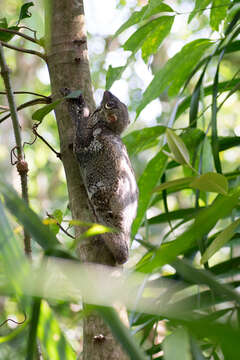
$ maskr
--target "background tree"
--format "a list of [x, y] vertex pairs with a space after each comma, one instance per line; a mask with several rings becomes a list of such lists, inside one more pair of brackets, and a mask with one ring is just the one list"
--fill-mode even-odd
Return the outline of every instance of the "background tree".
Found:
[[[12, 160], [26, 178], [26, 160], [29, 166], [29, 190], [31, 207], [45, 218], [44, 223], [19, 199], [6, 180], [0, 184], [5, 203], [0, 208], [1, 233], [0, 238], [2, 250], [1, 261], [2, 320], [4, 324], [1, 328], [2, 358], [42, 356], [47, 359], [76, 359], [82, 348], [79, 324], [80, 317], [84, 319], [84, 344], [82, 357], [88, 359], [125, 358], [119, 343], [131, 359], [155, 358], [174, 359], [238, 359], [239, 322], [238, 267], [239, 232], [238, 205], [239, 191], [238, 138], [239, 40], [239, 2], [227, 0], [223, 3], [215, 0], [167, 2], [151, 0], [145, 3], [118, 3], [119, 14], [125, 13], [127, 19], [115, 33], [114, 38], [89, 34], [91, 69], [94, 86], [111, 89], [118, 97], [127, 97], [130, 113], [134, 119], [134, 111], [138, 118], [123, 139], [127, 147], [138, 176], [140, 195], [138, 213], [132, 229], [132, 253], [128, 265], [129, 270], [123, 274], [103, 267], [75, 264], [73, 250], [79, 249], [80, 260], [102, 264], [115, 265], [107, 249], [100, 249], [95, 236], [104, 229], [94, 224], [86, 206], [86, 199], [78, 168], [71, 151], [73, 133], [65, 105], [58, 91], [66, 86], [74, 90], [82, 89], [92, 110], [94, 105], [86, 49], [86, 38], [83, 28], [83, 7], [81, 1], [61, 2], [53, 1], [48, 15], [46, 31], [43, 39], [42, 10], [31, 3], [8, 3], [3, 12], [0, 26], [1, 54], [1, 69], [8, 99], [12, 96], [8, 84], [9, 75], [15, 91], [26, 90], [39, 94], [14, 94], [17, 103], [19, 120], [4, 95], [1, 102], [2, 157], [11, 152]], [[127, 306], [130, 332], [124, 327], [111, 306], [117, 303]], [[1, 167], [13, 184], [19, 188], [15, 167], [10, 170], [9, 161], [4, 161]], [[30, 254], [28, 236], [32, 236], [32, 266], [27, 262], [19, 246], [20, 240], [25, 239], [25, 253]], [[13, 320], [24, 323], [14, 330], [6, 328], [5, 320], [8, 316]], [[46, 72], [43, 61], [47, 61], [51, 82], [51, 91], [43, 76]], [[60, 141], [60, 152], [55, 119], [48, 113], [55, 108]], [[9, 74], [4, 64], [4, 57], [15, 72]], [[48, 104], [33, 113], [31, 105]], [[82, 310], [80, 294], [89, 305]], [[15, 140], [8, 115], [9, 109], [15, 131]], [[68, 191], [67, 195], [62, 163], [65, 169]], [[17, 223], [25, 226], [23, 236]], [[151, 66], [154, 75], [152, 79], [147, 65]], [[129, 88], [128, 96], [123, 90], [127, 83]], [[25, 26], [39, 30], [32, 33]], [[71, 222], [69, 206], [75, 221]], [[73, 231], [73, 224], [76, 228], [76, 240]], [[35, 277], [33, 286], [31, 281], [33, 272]], [[118, 61], [114, 56], [114, 46]], [[26, 322], [21, 314], [26, 314]]]

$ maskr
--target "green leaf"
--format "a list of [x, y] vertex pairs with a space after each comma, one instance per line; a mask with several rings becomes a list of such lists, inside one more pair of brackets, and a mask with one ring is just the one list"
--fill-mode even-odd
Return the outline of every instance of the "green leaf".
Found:
[[145, 12], [142, 18], [144, 20], [153, 16], [154, 15], [159, 14], [163, 12], [173, 12], [172, 8], [168, 5], [164, 3], [161, 2], [164, 0], [149, 0], [149, 3]]
[[[6, 42], [10, 41], [15, 35], [15, 34], [8, 33], [4, 31], [0, 31], [0, 40]], [[19, 27], [18, 26], [14, 26], [8, 27], [7, 21], [6, 18], [2, 18], [1, 20], [0, 18], [0, 27], [6, 29], [19, 31]]]
[[0, 18], [0, 27], [4, 28], [8, 28], [8, 23], [6, 17], [2, 17], [4, 18]]
[[170, 31], [173, 23], [174, 21], [174, 17], [164, 16], [158, 19], [157, 18], [155, 23], [154, 20], [149, 23], [153, 25], [154, 25], [150, 33], [147, 35], [145, 40], [142, 45], [142, 57], [145, 62], [146, 63], [150, 55], [155, 54], [157, 51], [163, 40], [166, 38]]
[[212, 41], [208, 39], [199, 39], [191, 42], [183, 47], [175, 56], [168, 60], [164, 67], [159, 70], [155, 75], [152, 81], [145, 91], [141, 102], [137, 109], [137, 117], [145, 106], [153, 100], [158, 97], [168, 88], [168, 96], [176, 96], [179, 91], [187, 78], [203, 55], [208, 48], [212, 45]]
[[28, 18], [32, 16], [33, 15], [29, 12], [29, 8], [35, 5], [34, 4], [33, 2], [30, 2], [23, 4], [21, 8], [19, 17], [18, 22], [19, 25], [20, 21], [26, 18]]
[[136, 234], [145, 216], [145, 213], [150, 203], [152, 195], [152, 191], [156, 186], [161, 178], [162, 175], [165, 170], [167, 163], [167, 157], [160, 151], [155, 157], [150, 160], [141, 176], [138, 181], [139, 195], [138, 208], [137, 215], [133, 223], [132, 228], [132, 233], [133, 239]]
[[204, 77], [208, 64], [208, 61], [205, 66], [197, 83], [192, 95], [191, 99], [189, 117], [189, 126], [195, 128], [197, 127], [197, 119], [199, 104], [200, 97], [202, 86], [202, 84]]
[[[238, 350], [240, 333], [239, 328], [234, 327], [233, 328], [229, 322], [223, 323], [212, 322], [204, 319], [196, 320], [189, 320], [183, 321], [183, 325], [188, 328], [189, 332], [198, 338], [205, 339], [210, 339], [210, 344], [220, 344], [223, 355], [221, 359], [225, 359], [238, 360], [239, 358], [239, 354]], [[214, 360], [219, 359], [218, 357], [214, 357]]]
[[110, 65], [107, 72], [106, 77], [106, 90], [109, 90], [114, 82], [119, 79], [120, 79], [121, 76], [126, 67], [127, 66], [116, 67], [114, 68]]
[[231, 301], [236, 301], [240, 304], [240, 296], [237, 291], [236, 291], [231, 287], [226, 284], [221, 283], [215, 279], [214, 275], [207, 271], [194, 268], [189, 262], [183, 259], [177, 259], [171, 264], [181, 276], [188, 281], [194, 284], [205, 284], [209, 286], [211, 290]]
[[225, 19], [224, 26], [224, 32], [226, 32], [227, 27], [228, 27], [236, 14], [237, 13], [240, 11], [240, 3], [237, 3], [233, 5], [229, 10]]
[[52, 215], [53, 215], [54, 218], [57, 219], [58, 223], [62, 224], [61, 223], [63, 219], [63, 212], [59, 209], [55, 209]]
[[[55, 209], [52, 215], [54, 219], [50, 218], [44, 219], [44, 224], [49, 224], [49, 228], [55, 236], [59, 233], [60, 229], [59, 225], [57, 224], [61, 224], [61, 223], [63, 219], [63, 214], [61, 210], [59, 209]], [[46, 221], [50, 220], [49, 221], [49, 222]], [[55, 223], [54, 221], [55, 219]]]
[[195, 127], [196, 129], [197, 123], [197, 117], [199, 104], [200, 94], [202, 83], [198, 82], [191, 97], [190, 109], [189, 114], [189, 126], [191, 127]]
[[4, 336], [0, 336], [0, 344], [1, 344], [12, 341], [13, 340], [17, 337], [21, 336], [21, 333], [25, 331], [26, 326], [28, 326], [28, 322], [27, 320], [20, 326], [18, 326], [15, 330], [11, 330], [11, 332]]
[[201, 154], [202, 168], [202, 172], [203, 174], [214, 171], [213, 170], [213, 158], [211, 145], [210, 141], [208, 137], [205, 137], [203, 143], [202, 142]]
[[85, 231], [81, 237], [88, 237], [97, 235], [102, 234], [109, 232], [114, 232], [114, 229], [111, 228], [100, 224], [93, 224], [89, 229]]
[[19, 294], [21, 293], [19, 285], [21, 280], [23, 280], [24, 276], [24, 272], [27, 265], [24, 255], [19, 242], [15, 237], [7, 218], [1, 200], [0, 201], [0, 242], [1, 256], [1, 260], [4, 265], [4, 270], [8, 276], [8, 280], [13, 287], [15, 291]]
[[216, 71], [214, 79], [212, 97], [212, 110], [211, 117], [212, 137], [212, 150], [216, 171], [221, 174], [222, 173], [222, 169], [221, 162], [219, 156], [218, 131], [217, 133], [217, 114], [218, 110], [217, 103], [218, 89], [218, 85], [219, 69], [221, 61], [224, 55], [225, 49], [223, 49], [219, 57]]
[[174, 160], [182, 165], [187, 164], [189, 165], [190, 157], [187, 149], [183, 141], [180, 137], [176, 135], [174, 131], [168, 128], [166, 131], [166, 136], [168, 145], [172, 153]]
[[240, 11], [238, 10], [233, 17], [230, 23], [227, 27], [225, 31], [225, 36], [229, 35], [231, 33], [235, 26], [237, 24], [240, 17]]
[[76, 360], [77, 356], [69, 342], [67, 340], [63, 332], [60, 327], [60, 326], [51, 309], [46, 301], [42, 300], [41, 309], [39, 320], [37, 335], [41, 343], [41, 347], [43, 351], [44, 359], [49, 360], [55, 359]]
[[6, 206], [13, 215], [17, 217], [17, 218], [26, 228], [36, 241], [42, 248], [46, 250], [56, 247], [59, 243], [55, 236], [51, 233], [47, 227], [43, 225], [40, 219], [26, 204], [17, 194], [14, 189], [7, 185], [1, 182], [0, 185], [0, 190], [4, 197]]
[[196, 178], [190, 183], [190, 187], [203, 191], [219, 193], [225, 195], [227, 194], [228, 190], [228, 182], [226, 178], [222, 175], [217, 173], [209, 172], [208, 172]]
[[128, 50], [133, 52], [133, 53], [137, 52], [142, 47], [142, 56], [144, 61], [146, 62], [149, 56], [157, 51], [161, 43], [168, 34], [169, 33], [175, 17], [164, 16], [153, 20], [141, 27], [129, 38], [123, 46], [124, 50]]
[[198, 214], [201, 209], [202, 208], [186, 208], [188, 209], [183, 209], [172, 211], [171, 211], [167, 214], [163, 213], [159, 215], [152, 217], [148, 219], [148, 223], [149, 225], [163, 223], [163, 222], [167, 222], [168, 220], [172, 221], [173, 220], [185, 219], [187, 221], [193, 218]]
[[121, 26], [116, 32], [114, 36], [115, 37], [116, 37], [128, 28], [135, 24], [136, 24], [141, 21], [142, 18], [145, 12], [148, 7], [148, 5], [146, 5], [139, 11], [133, 12], [129, 19], [122, 25]]
[[189, 24], [193, 18], [194, 18], [196, 14], [201, 15], [205, 8], [209, 5], [212, 0], [197, 0], [195, 1], [195, 5], [194, 9], [189, 16], [188, 21]]
[[232, 136], [226, 137], [228, 136], [223, 137], [219, 136], [218, 138], [219, 144], [219, 151], [223, 151], [228, 149], [232, 147], [239, 146], [240, 144], [240, 138], [239, 136], [235, 136], [231, 137]]
[[127, 148], [128, 153], [131, 157], [132, 156], [155, 145], [156, 145], [155, 140], [161, 135], [165, 133], [166, 127], [164, 126], [155, 126], [146, 128], [134, 131], [128, 134], [122, 139]]
[[227, 12], [228, 7], [231, 2], [231, 0], [213, 0], [211, 9], [210, 18], [210, 24], [213, 30], [214, 30], [218, 31], [221, 21], [225, 19]]
[[28, 337], [26, 353], [26, 360], [34, 360], [37, 349], [37, 332], [39, 320], [40, 311], [41, 307], [41, 299], [39, 298], [33, 298], [33, 300], [31, 312], [31, 317], [28, 332]]
[[192, 360], [190, 344], [190, 339], [187, 331], [183, 328], [176, 328], [178, 329], [174, 330], [172, 334], [167, 336], [164, 340], [162, 346], [163, 346], [164, 356], [164, 360], [175, 360], [177, 359]]
[[200, 211], [197, 215], [193, 224], [182, 234], [176, 238], [176, 240], [166, 243], [162, 244], [160, 248], [156, 251], [148, 254], [146, 257], [141, 260], [137, 266], [137, 270], [145, 272], [152, 272], [155, 268], [159, 268], [165, 264], [170, 263], [179, 255], [190, 249], [197, 243], [197, 240], [201, 238], [209, 232], [215, 225], [219, 219], [231, 214], [232, 210], [237, 205], [240, 192], [237, 192], [230, 196], [218, 195], [212, 205]]
[[204, 356], [203, 355], [201, 350], [196, 340], [192, 337], [191, 338], [191, 352], [194, 360], [206, 360], [208, 359]]
[[145, 360], [147, 359], [140, 347], [138, 346], [130, 332], [123, 324], [121, 320], [119, 318], [116, 312], [113, 308], [101, 306], [94, 306], [96, 309], [102, 316], [111, 329], [113, 334], [117, 340], [122, 346], [125, 351], [129, 356], [131, 360]]
[[[238, 78], [227, 81], [218, 83], [218, 92], [221, 93], [232, 90], [238, 83], [239, 85], [240, 79]], [[183, 99], [177, 110], [176, 119], [190, 106], [192, 95], [189, 96]], [[208, 96], [212, 94], [213, 86], [214, 85], [211, 85], [203, 88], [204, 97]], [[239, 49], [239, 45], [238, 43], [238, 47]]]
[[171, 12], [173, 11], [170, 6], [160, 3], [161, 0], [156, 3], [156, 0], [155, 1], [151, 1], [150, 0], [149, 5], [144, 6], [140, 11], [133, 12], [133, 13], [130, 17], [117, 31], [114, 36], [115, 37], [117, 36], [128, 28], [138, 23], [144, 19], [144, 20], [156, 14], [163, 12]]
[[203, 264], [208, 261], [209, 257], [210, 258], [223, 246], [232, 238], [236, 230], [240, 223], [240, 220], [238, 219], [224, 229], [213, 241], [206, 250], [202, 256], [201, 261], [202, 265]]
[[62, 101], [64, 100], [62, 99], [58, 99], [52, 103], [44, 106], [37, 110], [32, 114], [32, 119], [35, 120], [39, 121], [41, 122], [45, 116], [53, 110], [54, 110], [57, 105]]
[[178, 190], [182, 188], [185, 189], [186, 187], [190, 187], [191, 182], [196, 178], [194, 177], [186, 177], [182, 178], [166, 182], [158, 186], [154, 189], [153, 190], [154, 192], [158, 192], [163, 190], [177, 188]]

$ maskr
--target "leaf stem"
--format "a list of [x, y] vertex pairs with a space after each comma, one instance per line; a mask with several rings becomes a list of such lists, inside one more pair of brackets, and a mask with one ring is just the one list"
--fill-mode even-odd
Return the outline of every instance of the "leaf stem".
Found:
[[[42, 94], [37, 93], [28, 91], [13, 91], [13, 94], [28, 94], [37, 96], [45, 98], [51, 100], [51, 96], [46, 96]], [[2, 91], [0, 91], [1, 96], [2, 95], [6, 95], [6, 92]], [[50, 100], [49, 103], [51, 102]]]
[[2, 46], [18, 51], [25, 53], [27, 53], [35, 55], [41, 58], [46, 61], [46, 56], [43, 54], [37, 51], [33, 50], [26, 49], [17, 47], [9, 44], [5, 42], [2, 41], [0, 42]]
[[[24, 108], [38, 104], [50, 104], [52, 99], [43, 97], [44, 98], [34, 99], [29, 101], [22, 104], [17, 107], [17, 111], [24, 109]], [[4, 116], [4, 117], [0, 119], [0, 123], [1, 123], [7, 119], [7, 118], [11, 116], [11, 112]]]
[[27, 40], [31, 41], [32, 42], [40, 45], [36, 39], [32, 38], [32, 37], [20, 32], [16, 30], [3, 28], [0, 27], [0, 32], [5, 32], [17, 35], [26, 39]]

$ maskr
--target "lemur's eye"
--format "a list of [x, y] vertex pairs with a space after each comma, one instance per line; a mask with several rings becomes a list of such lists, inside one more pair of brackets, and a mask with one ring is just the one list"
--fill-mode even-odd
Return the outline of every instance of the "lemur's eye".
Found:
[[109, 102], [104, 105], [105, 109], [107, 109], [108, 110], [113, 108], [114, 107], [114, 103], [113, 102]]

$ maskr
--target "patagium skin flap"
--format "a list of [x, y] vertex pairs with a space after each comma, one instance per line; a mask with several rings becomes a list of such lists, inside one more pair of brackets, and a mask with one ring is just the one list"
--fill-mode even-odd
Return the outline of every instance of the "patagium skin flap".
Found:
[[120, 137], [121, 133], [125, 130], [129, 123], [129, 119], [127, 107], [116, 97], [110, 91], [105, 91], [100, 107], [90, 116], [82, 94], [76, 99], [68, 99], [70, 113], [75, 125], [75, 129], [74, 152], [79, 163], [83, 179], [88, 195], [89, 204], [94, 213], [97, 222], [114, 229], [112, 233], [106, 233], [101, 235], [105, 243], [113, 255], [117, 263], [121, 264], [127, 261], [128, 257], [131, 226], [136, 215], [138, 196], [138, 190], [134, 174], [127, 152], [126, 148]]

